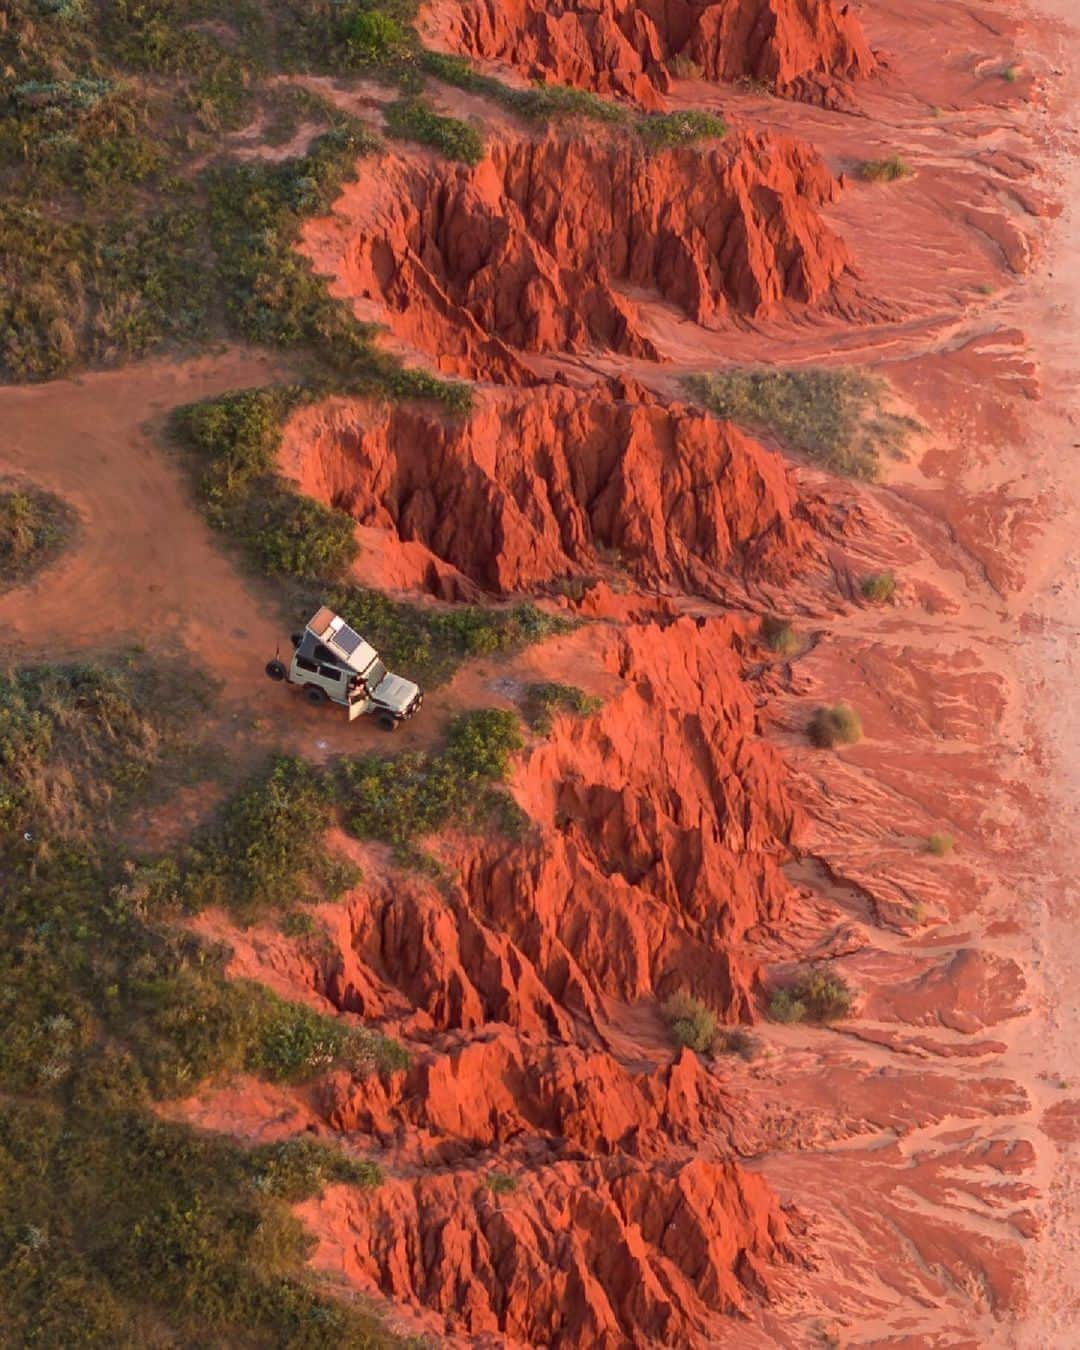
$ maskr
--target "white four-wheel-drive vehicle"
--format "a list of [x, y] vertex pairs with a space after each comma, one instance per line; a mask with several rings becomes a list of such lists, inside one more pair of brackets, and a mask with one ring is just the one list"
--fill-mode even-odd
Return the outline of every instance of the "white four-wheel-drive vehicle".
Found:
[[311, 619], [303, 632], [292, 635], [294, 651], [288, 667], [276, 657], [266, 665], [266, 674], [274, 681], [286, 680], [303, 687], [306, 700], [317, 705], [329, 701], [346, 707], [350, 721], [361, 715], [374, 715], [379, 726], [390, 731], [419, 711], [424, 696], [418, 685], [388, 671], [375, 649], [325, 605]]

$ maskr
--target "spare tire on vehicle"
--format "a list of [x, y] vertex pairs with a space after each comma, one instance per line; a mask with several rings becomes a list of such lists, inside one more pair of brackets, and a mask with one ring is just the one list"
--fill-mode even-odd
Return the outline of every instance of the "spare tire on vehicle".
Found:
[[287, 675], [286, 666], [279, 660], [275, 659], [267, 663], [265, 670], [268, 677], [272, 680], [279, 682], [285, 679]]

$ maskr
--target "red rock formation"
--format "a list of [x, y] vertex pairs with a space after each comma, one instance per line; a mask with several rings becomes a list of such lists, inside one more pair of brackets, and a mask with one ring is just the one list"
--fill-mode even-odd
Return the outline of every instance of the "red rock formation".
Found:
[[664, 404], [635, 384], [580, 392], [559, 386], [483, 392], [467, 421], [449, 420], [430, 407], [343, 401], [303, 410], [289, 423], [280, 464], [306, 494], [350, 513], [359, 522], [426, 551], [431, 563], [416, 579], [447, 598], [472, 598], [477, 588], [500, 593], [534, 589], [558, 578], [595, 574], [612, 554], [644, 585], [723, 599], [739, 587], [765, 579], [784, 583], [822, 558], [814, 503], [800, 500], [792, 475], [782, 461], [730, 425], [683, 406]]
[[536, 1155], [538, 1140], [546, 1153], [572, 1157], [623, 1154], [654, 1160], [675, 1157], [681, 1145], [702, 1156], [729, 1158], [746, 1142], [739, 1103], [689, 1050], [662, 1067], [631, 1071], [608, 1052], [497, 1031], [418, 1058], [410, 1069], [384, 1078], [337, 1073], [323, 1085], [322, 1115], [334, 1130], [350, 1135], [366, 1134], [407, 1157], [417, 1156], [425, 1163], [460, 1163], [480, 1151], [498, 1147], [502, 1158], [517, 1145], [525, 1156]]
[[794, 821], [776, 751], [755, 736], [755, 716], [726, 623], [679, 620], [665, 629], [646, 625], [609, 640], [605, 661], [625, 685], [594, 717], [559, 723], [552, 737], [531, 754], [514, 784], [515, 794], [537, 826], [521, 844], [462, 842], [455, 881], [438, 886], [420, 877], [362, 884], [348, 904], [348, 929], [340, 935], [340, 958], [323, 991], [338, 1007], [370, 1017], [421, 1012], [416, 1029], [462, 1030], [498, 1021], [563, 1040], [581, 1039], [580, 1023], [602, 1035], [606, 999], [633, 1004], [686, 988], [705, 1000], [728, 1022], [750, 1019], [759, 966], [742, 945], [750, 929], [779, 921], [790, 889], [779, 871]]
[[619, 1158], [577, 1164], [560, 1163], [523, 1174], [512, 1194], [493, 1194], [475, 1173], [431, 1174], [389, 1181], [364, 1195], [336, 1186], [296, 1210], [317, 1235], [315, 1267], [342, 1271], [360, 1287], [440, 1314], [445, 1332], [504, 1336], [510, 1345], [579, 1346], [607, 1350], [642, 1344], [708, 1344], [723, 1327], [723, 1315], [744, 1311], [769, 1284], [769, 1263], [788, 1255], [785, 1218], [764, 1183], [731, 1164], [696, 1161], [663, 1168]]
[[876, 61], [848, 4], [836, 0], [438, 0], [426, 10], [425, 25], [440, 46], [471, 57], [509, 64], [530, 78], [586, 88], [607, 96], [624, 96], [647, 108], [660, 108], [672, 73], [690, 72], [708, 80], [755, 80], [786, 96], [833, 106], [845, 98], [849, 84], [874, 72]]
[[636, 304], [617, 289], [628, 285], [652, 291], [704, 326], [718, 325], [733, 315], [766, 316], [791, 305], [826, 304], [849, 266], [844, 244], [823, 224], [817, 208], [836, 197], [837, 183], [816, 153], [790, 139], [762, 134], [712, 148], [686, 147], [647, 156], [631, 138], [551, 134], [542, 139], [494, 140], [484, 161], [474, 169], [415, 151], [363, 161], [329, 217], [306, 224], [302, 246], [319, 271], [335, 278], [335, 293], [374, 305], [393, 331], [447, 372], [523, 383], [531, 380], [515, 352], [575, 352], [591, 346], [656, 360], [659, 356]]

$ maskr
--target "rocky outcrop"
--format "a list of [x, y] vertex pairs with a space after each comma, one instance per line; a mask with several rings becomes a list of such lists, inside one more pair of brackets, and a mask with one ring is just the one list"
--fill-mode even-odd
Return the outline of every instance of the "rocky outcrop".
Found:
[[462, 840], [454, 862], [455, 879], [438, 885], [417, 876], [364, 883], [351, 898], [336, 944], [339, 954], [322, 991], [338, 1008], [375, 1018], [412, 1014], [416, 1032], [474, 1030], [494, 1021], [565, 1041], [603, 1042], [606, 1000], [647, 1004], [682, 988], [698, 995], [727, 1023], [751, 1020], [760, 972], [745, 943], [750, 930], [780, 922], [790, 890], [780, 871], [795, 820], [775, 749], [756, 737], [755, 710], [743, 684], [727, 621], [680, 620], [663, 629], [646, 625], [609, 639], [603, 661], [623, 687], [590, 719], [563, 719], [520, 768], [513, 791], [536, 826], [522, 842]]
[[529, 78], [585, 88], [606, 96], [625, 97], [649, 109], [661, 108], [673, 73], [720, 81], [752, 80], [784, 96], [834, 106], [847, 98], [851, 84], [870, 75], [878, 64], [849, 5], [841, 0], [438, 0], [424, 11], [424, 23], [433, 40], [446, 49], [469, 57], [508, 64]]
[[605, 1050], [543, 1040], [495, 1029], [472, 1040], [419, 1056], [410, 1069], [382, 1078], [338, 1073], [322, 1087], [322, 1114], [332, 1129], [351, 1136], [367, 1134], [399, 1156], [419, 1158], [425, 1165], [461, 1163], [481, 1151], [497, 1149], [502, 1158], [606, 1156], [618, 1154], [657, 1160], [673, 1157], [682, 1146], [698, 1155], [728, 1159], [749, 1140], [740, 1122], [741, 1104], [690, 1050], [661, 1067], [632, 1071]]
[[478, 167], [452, 164], [418, 151], [362, 161], [330, 217], [306, 223], [301, 246], [338, 295], [360, 302], [444, 372], [525, 384], [533, 380], [515, 353], [578, 352], [591, 347], [655, 360], [661, 356], [637, 304], [624, 288], [638, 287], [674, 305], [697, 324], [715, 327], [737, 316], [761, 318], [788, 308], [830, 304], [850, 265], [846, 248], [822, 220], [818, 208], [835, 197], [839, 185], [815, 152], [788, 138], [757, 134], [715, 147], [684, 147], [648, 156], [631, 137], [551, 133], [541, 139], [495, 139]]
[[349, 513], [363, 526], [385, 532], [386, 548], [409, 544], [416, 583], [448, 599], [475, 599], [479, 591], [502, 593], [533, 590], [564, 578], [594, 575], [613, 560], [643, 586], [722, 599], [759, 581], [786, 583], [822, 560], [820, 505], [799, 491], [784, 461], [726, 423], [680, 404], [665, 404], [639, 386], [625, 382], [584, 392], [558, 386], [481, 392], [467, 420], [448, 419], [429, 406], [339, 400], [300, 411], [289, 424], [283, 443], [280, 468], [309, 496]]
[[732, 1164], [694, 1161], [672, 1166], [648, 1166], [620, 1158], [546, 1166], [522, 1175], [511, 1193], [495, 1193], [473, 1172], [424, 1175], [390, 1180], [368, 1194], [336, 1186], [296, 1209], [317, 1236], [314, 1266], [343, 1273], [358, 1287], [439, 1314], [444, 1333], [504, 1337], [509, 1346], [584, 1346], [604, 1350], [644, 1344], [701, 1345], [710, 1343], [724, 1326], [723, 1316], [743, 1312], [770, 1286], [770, 1263], [790, 1255], [785, 1218], [763, 1182]]

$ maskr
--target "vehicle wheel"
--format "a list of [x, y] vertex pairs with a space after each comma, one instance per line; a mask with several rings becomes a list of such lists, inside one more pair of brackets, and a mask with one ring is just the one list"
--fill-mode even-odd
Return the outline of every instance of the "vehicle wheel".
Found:
[[304, 696], [309, 703], [314, 706], [320, 706], [327, 701], [327, 694], [320, 686], [308, 684], [304, 690]]
[[385, 731], [391, 732], [396, 731], [398, 724], [398, 720], [389, 713], [380, 713], [377, 717], [377, 723], [379, 727]]
[[295, 632], [290, 635], [291, 642], [294, 648], [299, 647], [303, 637], [303, 632]]
[[287, 670], [283, 663], [276, 659], [266, 664], [265, 671], [268, 677], [275, 682], [279, 682], [285, 679], [287, 675]]

